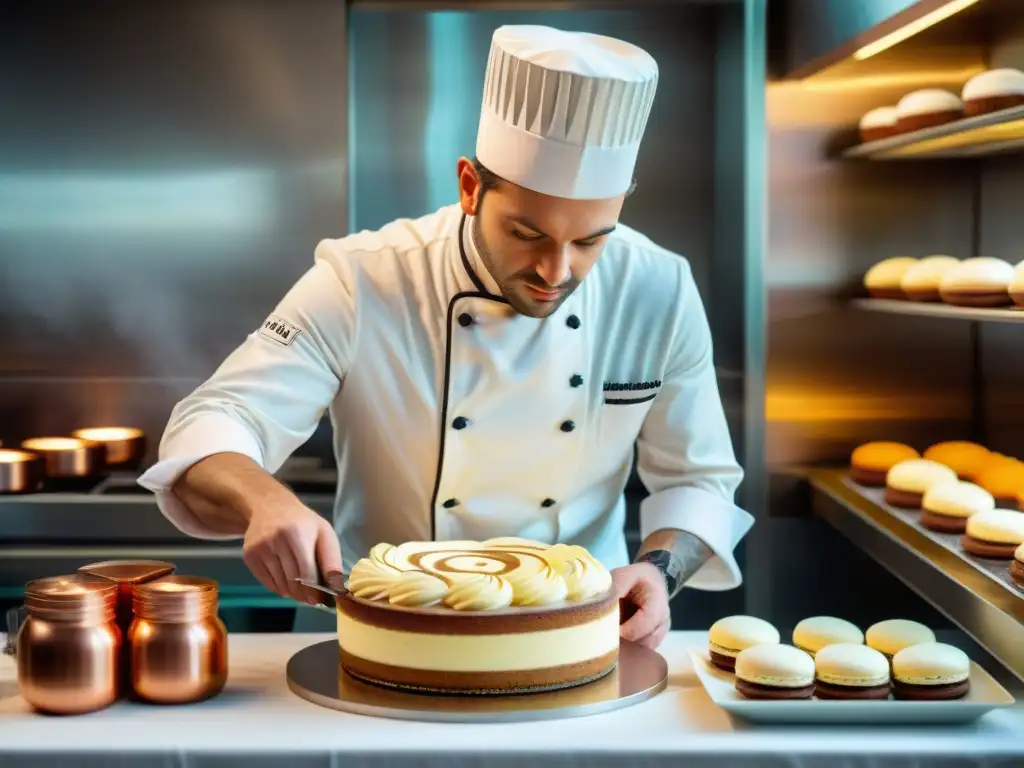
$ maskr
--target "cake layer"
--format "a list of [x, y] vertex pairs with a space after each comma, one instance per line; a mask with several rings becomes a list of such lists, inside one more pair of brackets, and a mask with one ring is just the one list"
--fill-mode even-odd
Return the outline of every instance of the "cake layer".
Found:
[[551, 667], [496, 671], [465, 671], [429, 670], [384, 664], [361, 658], [341, 649], [340, 657], [342, 665], [350, 674], [374, 683], [428, 691], [460, 691], [469, 693], [506, 692], [521, 692], [561, 688], [593, 681], [609, 673], [616, 665], [618, 657], [617, 650], [589, 660]]
[[[339, 644], [345, 654], [390, 667], [453, 672], [498, 672], [549, 668], [577, 664], [617, 653], [619, 642], [619, 613], [617, 599], [604, 601], [604, 612], [587, 618], [573, 625], [550, 629], [538, 629], [538, 624], [533, 622], [534, 631], [524, 631], [522, 625], [530, 622], [512, 615], [475, 616], [458, 615], [453, 618], [481, 628], [492, 622], [510, 629], [504, 633], [468, 633], [440, 634], [434, 631], [413, 631], [364, 622], [347, 613], [354, 601], [339, 600], [338, 621]], [[419, 617], [428, 630], [432, 622], [440, 622], [445, 616]], [[390, 620], [404, 614], [383, 608], [380, 612]], [[541, 622], [545, 614], [534, 614]]]

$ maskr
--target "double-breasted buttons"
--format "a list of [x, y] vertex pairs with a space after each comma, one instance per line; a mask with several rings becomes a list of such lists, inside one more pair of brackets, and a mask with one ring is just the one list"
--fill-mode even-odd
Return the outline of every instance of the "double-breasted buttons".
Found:
[[576, 427], [575, 421], [570, 420], [566, 420], [561, 423], [560, 428], [562, 432], [568, 433], [573, 431]]
[[465, 328], [473, 324], [474, 321], [472, 316], [468, 313], [461, 313], [458, 317], [458, 321], [461, 326]]
[[465, 428], [469, 425], [469, 420], [465, 417], [459, 416], [454, 419], [452, 423], [452, 427], [456, 430], [461, 430]]
[[569, 383], [571, 387], [576, 388], [580, 387], [584, 381], [582, 376], [578, 374], [574, 374], [570, 379]]
[[453, 508], [459, 505], [460, 502], [456, 499], [452, 498], [444, 501], [442, 506], [447, 509]]
[[548, 508], [555, 505], [555, 500], [550, 498], [545, 498], [541, 503], [541, 507]]
[[580, 319], [575, 315], [569, 315], [566, 321], [567, 326], [572, 329], [578, 329], [580, 326]]

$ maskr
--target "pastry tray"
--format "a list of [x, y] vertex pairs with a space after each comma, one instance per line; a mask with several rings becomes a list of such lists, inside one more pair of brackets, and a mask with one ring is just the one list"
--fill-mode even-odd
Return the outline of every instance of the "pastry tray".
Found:
[[886, 504], [884, 497], [885, 489], [861, 486], [848, 477], [843, 477], [843, 483], [881, 508], [953, 554], [983, 574], [1007, 589], [1018, 598], [1024, 601], [1024, 591], [1013, 579], [1009, 572], [1010, 560], [992, 560], [975, 557], [965, 552], [960, 545], [962, 534], [951, 534], [932, 531], [920, 523], [921, 510], [903, 509]]
[[714, 703], [734, 716], [756, 723], [771, 724], [830, 724], [853, 725], [909, 724], [926, 725], [964, 723], [973, 721], [992, 710], [1013, 705], [1016, 701], [997, 681], [975, 662], [971, 662], [971, 690], [963, 699], [944, 701], [899, 701], [892, 698], [885, 700], [820, 700], [816, 698], [801, 700], [751, 700], [740, 695], [735, 689], [734, 675], [711, 665], [707, 649], [689, 648], [688, 652], [699, 680]]

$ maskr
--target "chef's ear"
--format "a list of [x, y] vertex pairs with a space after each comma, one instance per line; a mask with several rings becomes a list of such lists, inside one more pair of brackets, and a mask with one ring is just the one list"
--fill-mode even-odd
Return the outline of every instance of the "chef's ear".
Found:
[[458, 162], [457, 168], [460, 202], [460, 206], [464, 214], [472, 216], [476, 214], [483, 191], [483, 184], [475, 165], [474, 161], [466, 157], [461, 157]]

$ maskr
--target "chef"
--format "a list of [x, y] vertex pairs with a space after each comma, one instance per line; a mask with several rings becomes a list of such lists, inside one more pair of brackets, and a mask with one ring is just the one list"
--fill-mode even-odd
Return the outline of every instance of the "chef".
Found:
[[[509, 26], [495, 31], [488, 60], [475, 156], [458, 160], [455, 178], [458, 203], [421, 217], [318, 243], [312, 266], [205, 383], [175, 406], [159, 449], [159, 461], [140, 478], [171, 522], [190, 535], [206, 539], [244, 538], [244, 562], [267, 589], [308, 603], [316, 599], [295, 578], [337, 580], [376, 543], [418, 540], [478, 540], [503, 536], [580, 544], [611, 569], [625, 608], [621, 636], [655, 648], [670, 627], [669, 599], [683, 587], [723, 591], [742, 583], [733, 551], [753, 522], [733, 501], [743, 474], [735, 459], [717, 387], [709, 326], [689, 264], [619, 221], [659, 79], [656, 62], [644, 51], [621, 40], [536, 26]], [[326, 410], [332, 422], [339, 479], [332, 526], [272, 476], [312, 434]], [[638, 473], [650, 494], [639, 507], [643, 545], [631, 564], [624, 536], [624, 492], [637, 446]]]

